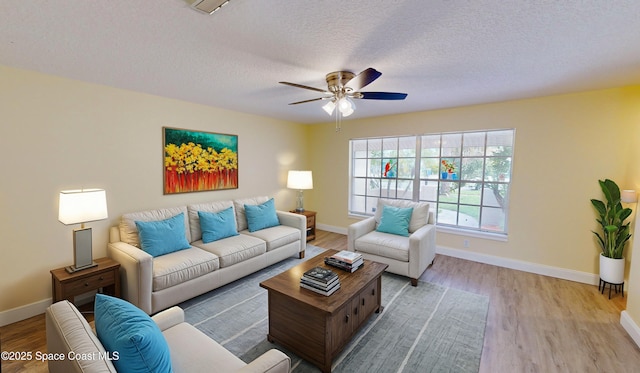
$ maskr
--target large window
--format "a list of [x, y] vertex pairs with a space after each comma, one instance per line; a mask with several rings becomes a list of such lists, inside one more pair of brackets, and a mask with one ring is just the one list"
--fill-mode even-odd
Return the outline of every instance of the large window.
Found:
[[350, 141], [350, 190], [349, 213], [359, 215], [373, 215], [379, 198], [401, 199], [430, 202], [438, 225], [469, 230], [506, 234], [515, 130], [498, 130], [431, 134], [413, 136], [355, 139]]

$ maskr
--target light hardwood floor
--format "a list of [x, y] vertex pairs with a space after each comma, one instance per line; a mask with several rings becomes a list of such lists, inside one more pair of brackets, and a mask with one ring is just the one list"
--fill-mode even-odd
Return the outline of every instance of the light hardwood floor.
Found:
[[[612, 294], [612, 299], [599, 293], [597, 287], [444, 256], [437, 255], [434, 264], [422, 275], [421, 280], [484, 295], [490, 299], [480, 371], [484, 373], [521, 372], [605, 372], [609, 373], [640, 372], [640, 350], [620, 325], [620, 312], [626, 308], [626, 298]], [[23, 321], [0, 328], [1, 351], [46, 351], [44, 315], [39, 315]], [[323, 248], [341, 250], [346, 249], [346, 236], [317, 230], [317, 239], [309, 243]], [[1, 372], [47, 372], [46, 364], [35, 362], [2, 362]]]

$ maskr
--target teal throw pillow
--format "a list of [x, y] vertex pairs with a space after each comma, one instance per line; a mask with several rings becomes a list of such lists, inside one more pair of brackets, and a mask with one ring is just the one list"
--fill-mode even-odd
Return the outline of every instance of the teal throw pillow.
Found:
[[380, 224], [378, 226], [377, 231], [387, 233], [404, 236], [409, 236], [409, 225], [413, 209], [412, 207], [406, 208], [401, 208], [385, 205], [383, 207]]
[[280, 223], [276, 213], [274, 199], [272, 198], [265, 203], [258, 205], [244, 205], [247, 219], [248, 228], [251, 233], [262, 229], [280, 225]]
[[97, 336], [100, 341], [113, 358], [112, 362], [118, 371], [131, 373], [144, 372], [172, 372], [169, 347], [162, 333], [156, 323], [144, 312], [129, 302], [113, 297], [97, 293], [95, 300], [95, 325]]
[[234, 211], [232, 206], [226, 209], [216, 213], [212, 212], [198, 211], [198, 213], [202, 234], [202, 239], [204, 243], [208, 243], [229, 237], [238, 235]]
[[167, 254], [173, 252], [189, 248], [190, 245], [185, 236], [184, 212], [167, 219], [158, 221], [135, 221], [136, 226], [139, 234], [141, 247], [144, 251], [155, 257]]

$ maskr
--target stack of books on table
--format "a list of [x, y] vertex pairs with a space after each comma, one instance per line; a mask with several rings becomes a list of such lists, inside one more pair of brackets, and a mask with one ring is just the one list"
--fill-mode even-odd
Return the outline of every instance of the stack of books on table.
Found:
[[362, 266], [364, 262], [362, 255], [358, 253], [345, 250], [343, 250], [329, 257], [325, 257], [325, 264], [327, 264], [344, 270], [350, 272], [354, 272]]
[[303, 274], [300, 281], [300, 286], [326, 296], [328, 296], [332, 294], [340, 288], [340, 282], [337, 274], [329, 269], [318, 267], [314, 267]]

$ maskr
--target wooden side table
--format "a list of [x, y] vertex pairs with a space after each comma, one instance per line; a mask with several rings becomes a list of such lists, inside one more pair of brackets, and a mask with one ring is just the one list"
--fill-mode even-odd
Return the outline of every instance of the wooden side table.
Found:
[[53, 303], [66, 299], [74, 304], [74, 297], [92, 291], [102, 289], [105, 294], [111, 295], [117, 297], [121, 297], [121, 293], [120, 276], [119, 272], [120, 264], [109, 258], [100, 258], [95, 260], [98, 266], [72, 273], [68, 273], [64, 267], [56, 269], [50, 271], [52, 276], [52, 289]]
[[290, 212], [306, 216], [307, 233], [307, 237], [306, 241], [308, 242], [315, 239], [316, 231], [316, 211], [305, 210], [301, 212], [295, 210], [291, 210]]

